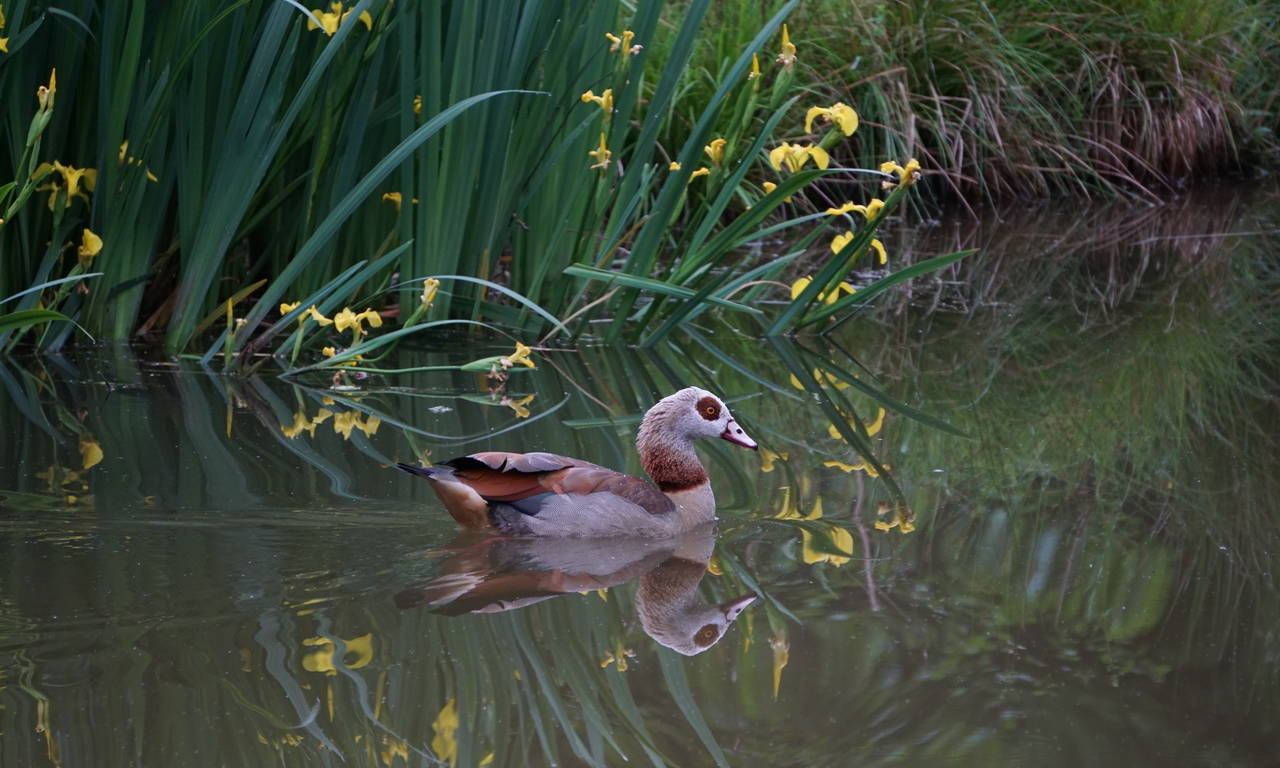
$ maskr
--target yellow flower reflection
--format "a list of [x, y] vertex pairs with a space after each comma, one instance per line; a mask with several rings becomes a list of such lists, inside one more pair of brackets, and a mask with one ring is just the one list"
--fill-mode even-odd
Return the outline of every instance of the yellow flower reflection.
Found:
[[[896, 526], [902, 534], [909, 534], [915, 530], [914, 520], [915, 516], [913, 511], [897, 506], [892, 506], [886, 502], [880, 502], [877, 508], [877, 516], [881, 518], [875, 521], [874, 526], [879, 531], [890, 531]], [[883, 519], [889, 516], [892, 510], [892, 519]]]
[[583, 103], [597, 103], [606, 117], [611, 116], [613, 109], [613, 90], [610, 88], [604, 90], [599, 96], [595, 95], [593, 90], [589, 90], [582, 94], [580, 98]]
[[635, 657], [635, 652], [629, 649], [618, 648], [613, 651], [607, 652], [605, 656], [599, 664], [600, 668], [606, 668], [611, 664], [615, 664], [617, 671], [622, 672], [626, 671], [629, 667], [627, 659]]
[[[304, 646], [317, 648], [304, 655], [302, 662], [303, 668], [309, 671], [335, 675], [337, 671], [335, 660], [336, 646], [331, 639], [319, 637], [315, 637], [302, 640]], [[349, 669], [358, 669], [368, 665], [373, 659], [373, 634], [370, 633], [344, 641], [345, 651], [343, 658], [337, 662]]]
[[769, 152], [769, 162], [776, 171], [784, 168], [793, 173], [798, 172], [811, 158], [818, 169], [826, 169], [829, 165], [830, 159], [828, 153], [820, 147], [812, 144], [793, 144], [784, 142]]
[[86, 433], [79, 436], [79, 449], [82, 459], [82, 471], [90, 469], [95, 466], [103, 460], [104, 454], [100, 444]]
[[793, 66], [797, 59], [797, 47], [791, 42], [787, 25], [784, 23], [782, 26], [782, 35], [780, 47], [780, 52], [775, 61], [781, 64], [788, 69]]
[[780, 461], [786, 462], [790, 456], [784, 452], [775, 452], [765, 448], [760, 448], [761, 467], [760, 471], [765, 473], [772, 472], [775, 468], [775, 462]]
[[776, 700], [779, 693], [783, 670], [789, 662], [789, 642], [784, 633], [770, 637], [769, 643], [772, 653], [772, 698]]
[[503, 397], [499, 404], [511, 408], [517, 418], [524, 419], [528, 418], [532, 414], [526, 406], [536, 398], [536, 394], [530, 394], [518, 400], [515, 400], [509, 397]]
[[[328, 12], [317, 9], [313, 9], [314, 18], [308, 18], [307, 25], [308, 30], [322, 29], [326, 35], [333, 36], [352, 11], [353, 7], [345, 10], [342, 2], [332, 2]], [[367, 29], [372, 30], [372, 17], [366, 10], [359, 15], [358, 20], [365, 25]], [[319, 23], [315, 20], [319, 18]]]
[[813, 123], [818, 117], [823, 117], [830, 123], [836, 125], [845, 136], [850, 136], [857, 130], [859, 123], [858, 115], [853, 108], [840, 101], [828, 107], [811, 107], [807, 112], [805, 120], [805, 133], [811, 132]]
[[368, 437], [373, 436], [379, 429], [381, 421], [378, 417], [370, 416], [365, 421], [364, 414], [358, 411], [349, 411], [333, 415], [333, 428], [336, 433], [341, 435], [344, 440], [349, 440], [353, 430], [358, 429]]
[[515, 351], [510, 355], [499, 359], [499, 363], [503, 369], [508, 369], [518, 365], [523, 365], [530, 368], [537, 368], [531, 357], [531, 348], [517, 341]]
[[456, 740], [454, 735], [459, 725], [459, 721], [455, 699], [450, 698], [435, 719], [432, 725], [432, 729], [434, 733], [430, 746], [437, 759], [448, 763], [452, 766], [456, 763], [458, 749]]
[[307, 418], [305, 412], [300, 411], [294, 413], [294, 419], [291, 425], [280, 424], [281, 434], [290, 439], [294, 439], [304, 431], [308, 432], [313, 438], [317, 422], [313, 422]]

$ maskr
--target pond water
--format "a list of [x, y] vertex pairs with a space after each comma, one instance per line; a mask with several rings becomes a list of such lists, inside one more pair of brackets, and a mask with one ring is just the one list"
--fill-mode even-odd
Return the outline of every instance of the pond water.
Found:
[[[1275, 765], [1280, 705], [1280, 611], [1274, 569], [1280, 525], [1276, 384], [1279, 204], [1273, 187], [1191, 197], [1160, 209], [1062, 208], [897, 234], [890, 253], [984, 249], [963, 271], [928, 281], [821, 339], [771, 343], [732, 325], [695, 328], [654, 352], [594, 347], [538, 353], [538, 366], [499, 382], [457, 370], [357, 379], [339, 390], [328, 380], [232, 379], [108, 346], [75, 357], [0, 361], [0, 766], [533, 765]], [[481, 450], [549, 450], [640, 474], [632, 437], [641, 414], [657, 397], [691, 383], [719, 391], [764, 450], [757, 454], [724, 443], [702, 447], [720, 509], [717, 528], [662, 542], [531, 542], [460, 538], [425, 482], [395, 470], [395, 461], [439, 460]], [[398, 350], [391, 367], [440, 366], [496, 353], [458, 336]], [[862, 468], [831, 416], [858, 417], [898, 489]], [[895, 410], [903, 402], [965, 433], [963, 437]]]

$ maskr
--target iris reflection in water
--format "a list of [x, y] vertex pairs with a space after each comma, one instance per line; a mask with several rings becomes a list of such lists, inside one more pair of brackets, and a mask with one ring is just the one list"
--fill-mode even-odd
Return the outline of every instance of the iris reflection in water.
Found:
[[714, 527], [703, 526], [678, 536], [661, 539], [627, 538], [588, 539], [478, 537], [465, 533], [442, 551], [452, 553], [433, 580], [397, 593], [396, 606], [406, 609], [424, 605], [441, 614], [494, 613], [516, 609], [560, 595], [606, 589], [638, 578], [635, 606], [645, 633], [663, 646], [692, 657], [718, 643], [732, 623], [757, 597], [751, 593], [717, 604], [706, 604], [698, 597], [698, 587], [707, 570], [715, 544]]

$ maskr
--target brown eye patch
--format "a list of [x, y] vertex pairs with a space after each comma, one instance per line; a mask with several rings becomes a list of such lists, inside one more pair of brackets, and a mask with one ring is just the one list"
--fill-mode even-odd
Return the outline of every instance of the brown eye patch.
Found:
[[693, 641], [700, 647], [707, 647], [719, 638], [719, 629], [713, 624], [709, 624], [702, 627], [694, 636]]
[[715, 398], [709, 396], [705, 396], [698, 400], [696, 407], [699, 414], [705, 419], [711, 421], [717, 420], [720, 415], [720, 406]]

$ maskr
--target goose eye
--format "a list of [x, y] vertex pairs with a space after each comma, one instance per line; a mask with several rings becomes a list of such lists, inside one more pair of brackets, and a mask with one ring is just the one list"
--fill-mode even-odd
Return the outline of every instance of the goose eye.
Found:
[[705, 419], [710, 421], [718, 419], [720, 415], [720, 406], [712, 397], [703, 397], [698, 402], [696, 407], [701, 416]]

